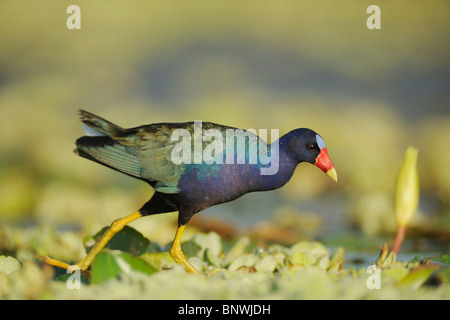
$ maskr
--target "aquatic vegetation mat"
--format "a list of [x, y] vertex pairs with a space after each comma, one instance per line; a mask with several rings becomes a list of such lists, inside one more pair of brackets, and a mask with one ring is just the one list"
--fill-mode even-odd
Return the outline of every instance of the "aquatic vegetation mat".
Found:
[[[48, 266], [24, 251], [16, 251], [16, 257], [4, 255], [0, 256], [0, 297], [4, 299], [450, 299], [450, 257], [446, 255], [435, 258], [416, 257], [410, 261], [397, 261], [396, 255], [386, 246], [382, 247], [378, 259], [363, 267], [347, 266], [344, 247], [330, 249], [317, 241], [301, 241], [289, 246], [274, 244], [260, 246], [244, 236], [231, 242], [223, 239], [215, 232], [198, 233], [181, 245], [189, 262], [199, 270], [199, 274], [189, 274], [172, 260], [168, 251], [170, 243], [164, 246], [149, 240], [136, 230], [127, 226], [119, 233], [95, 259], [87, 272], [77, 270], [68, 274], [65, 270]], [[84, 240], [87, 252], [95, 239], [103, 233], [104, 229], [94, 236]], [[26, 250], [37, 250], [38, 246], [36, 241]]]

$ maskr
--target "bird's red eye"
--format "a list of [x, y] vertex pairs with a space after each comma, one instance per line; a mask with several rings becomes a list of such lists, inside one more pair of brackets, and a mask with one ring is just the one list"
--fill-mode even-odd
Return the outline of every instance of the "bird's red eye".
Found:
[[314, 151], [315, 150], [315, 146], [312, 144], [308, 146], [308, 148], [310, 151]]

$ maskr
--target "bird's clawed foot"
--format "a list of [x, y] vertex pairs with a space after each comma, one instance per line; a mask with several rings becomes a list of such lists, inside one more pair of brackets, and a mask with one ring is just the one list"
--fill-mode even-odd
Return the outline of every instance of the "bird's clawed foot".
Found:
[[[105, 246], [112, 237], [123, 228], [124, 225], [142, 216], [141, 212], [137, 212], [124, 218], [114, 221], [111, 226], [103, 235], [85, 258], [80, 262], [74, 265], [70, 265], [61, 261], [42, 255], [36, 257], [43, 258], [45, 263], [57, 267], [65, 269], [69, 272], [73, 272], [77, 270], [86, 271], [97, 255]], [[185, 227], [185, 225], [180, 225], [177, 229], [175, 237], [170, 250], [170, 254], [176, 263], [183, 265], [188, 273], [199, 273], [186, 259], [181, 249], [181, 237]]]
[[184, 256], [183, 251], [182, 253], [181, 248], [174, 248], [172, 245], [172, 247], [170, 250], [170, 254], [176, 263], [184, 266], [187, 272], [192, 273], [198, 273], [198, 271], [188, 262]]
[[86, 271], [89, 266], [89, 265], [85, 263], [85, 259], [80, 262], [74, 265], [70, 265], [64, 262], [48, 257], [48, 256], [39, 255], [35, 257], [38, 258], [42, 258], [44, 262], [50, 265], [61, 268], [66, 269], [68, 273], [72, 273], [77, 270], [84, 271]]
[[170, 254], [172, 258], [173, 258], [175, 262], [184, 266], [187, 272], [192, 273], [198, 273], [198, 272], [186, 259], [181, 249], [181, 237], [185, 227], [184, 225], [180, 225], [177, 230], [174, 240], [170, 249]]

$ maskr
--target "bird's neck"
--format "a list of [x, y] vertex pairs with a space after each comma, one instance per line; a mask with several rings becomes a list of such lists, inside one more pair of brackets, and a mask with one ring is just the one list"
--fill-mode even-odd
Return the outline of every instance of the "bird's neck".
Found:
[[288, 145], [289, 140], [289, 136], [285, 135], [270, 145], [270, 159], [271, 157], [270, 170], [260, 171], [259, 184], [262, 189], [260, 190], [273, 190], [281, 187], [287, 183], [291, 178], [299, 162], [291, 156]]

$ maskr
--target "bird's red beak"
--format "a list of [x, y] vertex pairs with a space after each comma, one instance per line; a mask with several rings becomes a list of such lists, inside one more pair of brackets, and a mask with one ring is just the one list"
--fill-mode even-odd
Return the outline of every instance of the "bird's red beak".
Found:
[[320, 153], [316, 160], [315, 165], [328, 175], [336, 182], [338, 181], [337, 174], [337, 173], [328, 155], [327, 149], [326, 148], [322, 148]]

